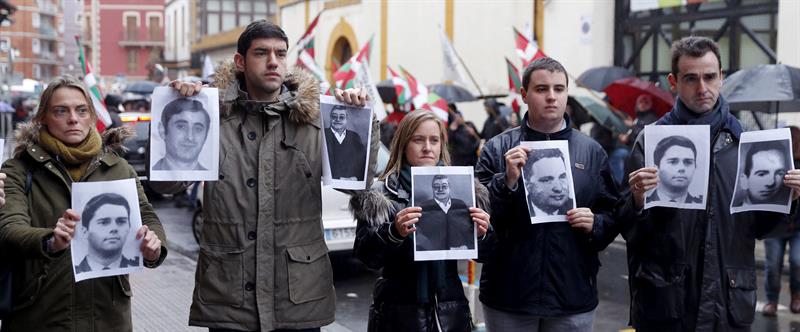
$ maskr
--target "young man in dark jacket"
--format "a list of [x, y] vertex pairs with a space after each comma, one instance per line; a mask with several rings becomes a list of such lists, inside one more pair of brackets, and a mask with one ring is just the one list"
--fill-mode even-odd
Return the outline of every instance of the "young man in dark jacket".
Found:
[[[729, 106], [719, 94], [722, 83], [719, 48], [711, 39], [700, 37], [686, 37], [672, 44], [672, 72], [668, 77], [671, 89], [679, 95], [673, 110], [658, 121], [655, 125], [710, 125], [711, 138], [710, 164], [707, 205], [705, 210], [695, 210], [658, 207], [642, 210], [646, 191], [655, 188], [658, 183], [657, 168], [644, 166], [644, 135], [638, 136], [625, 170], [629, 175], [624, 197], [621, 201], [620, 216], [633, 221], [623, 234], [627, 241], [632, 325], [639, 331], [749, 331], [754, 318], [756, 299], [756, 283], [754, 249], [755, 240], [786, 226], [788, 220], [782, 213], [750, 212], [731, 214], [729, 209], [736, 176], [739, 139], [742, 129], [738, 120], [729, 113]], [[784, 184], [795, 190], [800, 189], [800, 171], [792, 170], [784, 178]]]
[[[565, 115], [568, 82], [565, 68], [555, 60], [547, 58], [532, 62], [525, 70], [521, 92], [529, 108], [521, 126], [498, 135], [485, 144], [476, 168], [476, 176], [489, 188], [494, 232], [493, 250], [486, 252], [487, 246], [482, 246], [482, 257], [487, 257], [482, 272], [480, 295], [489, 331], [591, 331], [595, 308], [598, 304], [596, 279], [599, 263], [597, 252], [605, 248], [615, 238], [619, 228], [611, 214], [618, 196], [609, 168], [606, 153], [597, 142], [570, 127], [570, 118]], [[520, 146], [520, 141], [536, 141], [541, 140], [564, 140], [568, 141], [576, 204], [578, 208], [569, 210], [567, 214], [568, 222], [558, 222], [531, 224], [521, 171], [531, 150]]]

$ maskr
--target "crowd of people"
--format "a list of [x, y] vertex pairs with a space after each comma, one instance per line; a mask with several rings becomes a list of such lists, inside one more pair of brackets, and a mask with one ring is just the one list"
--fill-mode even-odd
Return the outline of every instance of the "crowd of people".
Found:
[[[790, 241], [794, 255], [798, 236], [792, 215], [768, 212], [729, 213], [742, 128], [719, 93], [723, 81], [718, 44], [704, 37], [687, 37], [673, 42], [670, 87], [678, 96], [674, 108], [659, 120], [650, 114], [647, 98], [642, 98], [633, 131], [617, 138], [620, 148], [609, 149], [576, 129], [567, 113], [569, 82], [566, 68], [554, 58], [537, 59], [524, 69], [521, 92], [528, 109], [516, 127], [503, 106], [491, 100], [485, 104], [489, 118], [480, 132], [452, 105], [446, 125], [430, 112], [412, 111], [392, 128], [389, 164], [373, 183], [380, 133], [374, 120], [365, 190], [351, 191], [350, 208], [357, 221], [354, 254], [369, 267], [383, 270], [374, 287], [372, 304], [367, 314], [369, 331], [471, 331], [472, 315], [453, 260], [414, 261], [413, 237], [424, 208], [411, 205], [411, 167], [460, 165], [475, 166], [475, 206], [468, 209], [478, 240], [478, 260], [483, 263], [479, 292], [488, 331], [592, 331], [598, 300], [599, 254], [621, 233], [627, 244], [631, 325], [640, 331], [748, 331], [755, 315], [755, 239], [777, 235], [768, 246], [768, 300], [765, 313], [775, 314], [784, 244]], [[261, 19], [248, 25], [239, 37], [232, 66], [219, 68], [212, 85], [220, 89], [220, 178], [203, 186], [206, 202], [189, 324], [215, 331], [317, 331], [334, 321], [335, 296], [331, 266], [321, 224], [322, 129], [319, 125], [319, 85], [308, 73], [287, 69], [288, 38], [281, 27]], [[128, 135], [124, 127], [105, 131], [102, 135], [93, 128], [96, 117], [91, 99], [80, 81], [65, 76], [51, 83], [43, 93], [36, 116], [20, 128], [15, 152], [0, 174], [0, 260], [12, 270], [12, 311], [2, 320], [2, 331], [132, 331], [130, 297], [132, 292], [126, 276], [103, 277], [75, 283], [70, 258], [70, 241], [83, 219], [70, 208], [70, 183], [137, 178], [135, 170], [117, 154], [121, 139]], [[662, 207], [644, 209], [645, 194], [665, 181], [660, 179], [661, 168], [644, 165], [643, 126], [654, 121], [656, 125], [708, 124], [712, 146], [707, 205], [702, 211]], [[139, 205], [144, 225], [136, 231], [145, 267], [157, 268], [168, 254], [166, 236], [137, 179]], [[546, 171], [571, 172], [574, 189], [570, 204], [547, 197], [528, 198], [522, 170], [532, 157], [529, 175], [534, 180]], [[568, 145], [568, 155], [531, 150], [520, 141], [564, 140]], [[336, 99], [359, 107], [369, 103], [365, 89], [335, 90]], [[530, 210], [563, 210], [568, 222], [531, 223]], [[778, 180], [796, 199], [800, 192], [800, 170], [785, 169]], [[800, 311], [800, 274], [792, 254], [792, 311]], [[193, 182], [153, 182], [149, 186], [161, 193], [183, 192]], [[169, 85], [184, 97], [193, 96], [204, 88], [203, 84], [175, 81]], [[433, 177], [433, 192], [451, 205], [448, 179]]]

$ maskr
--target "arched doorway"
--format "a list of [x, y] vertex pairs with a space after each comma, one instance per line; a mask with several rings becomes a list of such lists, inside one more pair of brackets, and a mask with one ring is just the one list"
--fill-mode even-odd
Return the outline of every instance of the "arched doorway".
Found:
[[328, 80], [332, 85], [336, 85], [332, 77], [335, 70], [351, 58], [358, 46], [354, 31], [350, 25], [342, 17], [332, 30], [329, 39], [327, 56], [324, 69]]

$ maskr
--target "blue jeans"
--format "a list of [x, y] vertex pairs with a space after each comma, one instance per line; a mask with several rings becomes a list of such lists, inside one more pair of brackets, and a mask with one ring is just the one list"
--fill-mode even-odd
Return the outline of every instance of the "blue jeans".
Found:
[[625, 162], [630, 152], [627, 147], [616, 147], [611, 153], [609, 157], [609, 169], [610, 167], [612, 177], [618, 186], [623, 180], [625, 168]]
[[766, 254], [765, 271], [766, 275], [765, 288], [767, 299], [769, 303], [778, 303], [781, 285], [781, 274], [783, 269], [784, 255], [787, 242], [790, 248], [789, 253], [790, 268], [789, 266], [790, 291], [793, 293], [800, 292], [800, 232], [794, 232], [790, 234], [782, 237], [765, 239], [764, 243]]

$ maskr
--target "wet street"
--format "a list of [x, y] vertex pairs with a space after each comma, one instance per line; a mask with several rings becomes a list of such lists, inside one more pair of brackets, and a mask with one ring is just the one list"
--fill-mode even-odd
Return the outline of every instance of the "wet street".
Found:
[[[155, 200], [154, 205], [168, 233], [171, 251], [170, 256], [163, 266], [155, 270], [146, 271], [132, 276], [134, 294], [134, 326], [136, 331], [200, 331], [204, 330], [187, 327], [188, 313], [194, 281], [194, 269], [197, 246], [191, 234], [191, 211], [187, 208], [176, 208], [171, 200]], [[351, 256], [350, 251], [331, 253], [337, 295], [336, 322], [322, 329], [329, 332], [365, 331], [372, 287], [379, 273], [367, 269]], [[600, 300], [595, 319], [595, 331], [619, 331], [627, 328], [629, 295], [628, 291], [626, 258], [624, 242], [619, 239], [601, 254], [602, 265], [598, 278]], [[759, 300], [753, 331], [800, 331], [800, 315], [792, 314], [788, 309], [789, 298], [787, 281], [785, 277], [778, 318], [764, 318], [759, 311], [765, 300], [763, 289], [759, 289]], [[473, 313], [481, 331], [482, 313], [479, 302]], [[758, 287], [763, 288], [763, 272], [759, 270]], [[462, 271], [466, 271], [466, 264], [462, 263]]]

